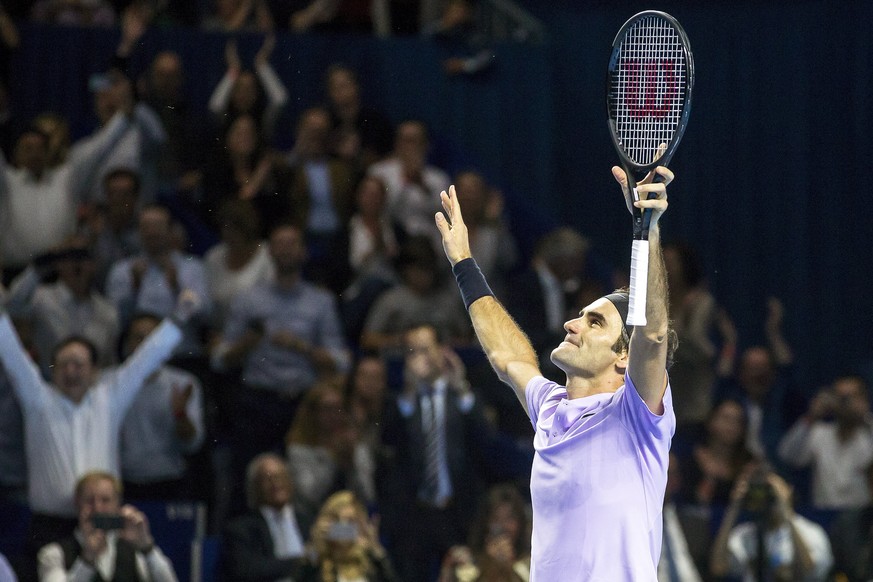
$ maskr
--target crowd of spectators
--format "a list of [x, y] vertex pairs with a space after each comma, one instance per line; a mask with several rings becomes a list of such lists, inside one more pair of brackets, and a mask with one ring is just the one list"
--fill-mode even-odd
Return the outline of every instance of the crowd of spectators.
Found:
[[[595, 242], [571, 227], [555, 227], [528, 254], [515, 243], [501, 190], [478, 168], [442, 169], [431, 159], [429, 127], [420, 119], [395, 120], [376, 103], [362, 102], [362, 79], [339, 62], [324, 70], [323, 101], [307, 104], [291, 129], [279, 125], [293, 91], [271, 66], [276, 34], [308, 31], [419, 35], [447, 43], [446, 74], [475, 74], [488, 65], [488, 52], [470, 32], [470, 2], [223, 0], [204, 2], [43, 0], [26, 9], [11, 3], [0, 14], [0, 112], [8, 124], [8, 58], [19, 42], [15, 17], [59, 25], [120, 27], [121, 40], [105, 71], [86, 79], [100, 126], [71, 144], [70, 121], [49, 111], [21, 125], [0, 156], [2, 310], [0, 333], [0, 504], [28, 506], [31, 522], [20, 555], [8, 555], [20, 579], [127, 578], [175, 580], [174, 566], [157, 545], [136, 502], [194, 500], [208, 507], [209, 533], [221, 540], [220, 571], [229, 580], [524, 581], [529, 576], [531, 427], [514, 398], [498, 381], [479, 352], [464, 307], [447, 271], [434, 221], [439, 192], [456, 183], [475, 256], [495, 291], [529, 336], [550, 378], [563, 381], [547, 358], [564, 334], [563, 323], [595, 298], [626, 282], [626, 275], [597, 256]], [[793, 375], [790, 343], [782, 334], [783, 307], [778, 299], [769, 300], [762, 346], [747, 345], [712, 292], [692, 246], [678, 242], [664, 246], [673, 320], [681, 341], [671, 376], [678, 423], [665, 506], [661, 580], [761, 580], [869, 580], [873, 575], [873, 436], [867, 381], [847, 369], [815, 393]], [[260, 33], [264, 41], [248, 68], [228, 35], [225, 73], [201, 112], [184, 94], [184, 62], [172, 50], [157, 50], [139, 76], [130, 69], [130, 55], [152, 26], [202, 26], [216, 31]], [[275, 135], [294, 131], [291, 151], [277, 149]], [[109, 513], [122, 517], [114, 527], [92, 517]]]

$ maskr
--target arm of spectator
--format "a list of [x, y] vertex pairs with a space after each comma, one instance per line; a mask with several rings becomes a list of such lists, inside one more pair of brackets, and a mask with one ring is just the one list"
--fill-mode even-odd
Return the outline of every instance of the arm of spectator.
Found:
[[145, 553], [137, 552], [137, 566], [141, 579], [153, 582], [177, 582], [177, 578], [171, 561], [157, 546], [152, 546], [151, 550]]
[[203, 416], [202, 389], [200, 383], [195, 377], [191, 376], [187, 384], [173, 387], [171, 407], [175, 424], [176, 437], [179, 439], [180, 447], [185, 453], [192, 453], [197, 451], [202, 444], [205, 433]]
[[66, 570], [63, 550], [58, 543], [51, 543], [40, 549], [37, 559], [38, 574], [40, 582], [91, 582], [97, 576], [97, 572], [93, 565], [85, 561], [81, 556], [76, 559], [68, 571]]
[[6, 307], [10, 316], [18, 318], [25, 318], [30, 317], [32, 310], [32, 300], [35, 292], [41, 281], [41, 278], [35, 266], [31, 264], [21, 273], [14, 279], [10, 285]]
[[767, 477], [776, 498], [777, 508], [782, 518], [789, 528], [793, 547], [792, 574], [794, 580], [803, 580], [814, 571], [815, 565], [808, 545], [795, 521], [795, 514], [791, 503], [792, 493], [791, 487], [777, 475], [771, 474]]
[[294, 32], [305, 32], [317, 24], [328, 22], [335, 16], [341, 3], [341, 0], [314, 0], [304, 8], [292, 14], [289, 24], [289, 28]]
[[113, 392], [118, 418], [122, 418], [129, 408], [148, 377], [153, 373], [171, 357], [176, 346], [180, 343], [183, 334], [181, 329], [193, 314], [199, 301], [198, 295], [191, 290], [184, 290], [179, 296], [174, 314], [165, 319], [146, 339], [118, 368], [113, 379]]
[[212, 350], [211, 357], [211, 367], [218, 372], [222, 372], [242, 366], [248, 356], [264, 338], [264, 323], [253, 310], [248, 299], [245, 295], [240, 295], [232, 301], [220, 339]]
[[129, 110], [123, 108], [116, 111], [108, 123], [93, 134], [79, 141], [71, 147], [68, 160], [71, 168], [70, 173], [70, 192], [80, 201], [85, 200], [87, 194], [97, 175], [102, 163], [121, 139], [130, 126]]
[[483, 49], [472, 56], [463, 58], [459, 57], [454, 57], [446, 59], [443, 63], [445, 72], [450, 75], [464, 74], [468, 75], [472, 75], [482, 71], [488, 68], [493, 64], [494, 52], [490, 49]]
[[690, 352], [702, 361], [711, 362], [716, 354], [716, 348], [709, 336], [710, 330], [716, 314], [716, 306], [714, 298], [707, 292], [700, 290], [692, 292], [690, 303], [687, 307], [688, 315], [682, 339], [684, 348], [691, 348]]
[[147, 267], [146, 263], [141, 259], [117, 261], [111, 268], [107, 277], [105, 289], [106, 296], [115, 306], [118, 311], [119, 318], [123, 325], [129, 321], [136, 309], [141, 279]]
[[777, 367], [785, 367], [793, 364], [793, 354], [790, 346], [783, 335], [784, 306], [778, 298], [772, 297], [767, 300], [767, 317], [765, 323], [765, 332], [768, 344], [775, 363]]
[[832, 405], [833, 396], [825, 389], [814, 398], [806, 415], [797, 420], [791, 428], [782, 438], [778, 447], [779, 458], [788, 465], [796, 467], [803, 467], [809, 465], [813, 459], [813, 428], [816, 421], [826, 415]]
[[20, 36], [17, 28], [13, 20], [2, 6], [0, 6], [0, 39], [5, 46], [10, 49], [17, 49], [20, 44]]
[[167, 134], [163, 125], [159, 117], [152, 108], [141, 102], [134, 107], [133, 114], [133, 120], [136, 126], [140, 129], [143, 139], [142, 147], [147, 151], [154, 151], [167, 141]]
[[749, 467], [739, 476], [731, 492], [729, 505], [722, 518], [720, 526], [712, 547], [710, 558], [710, 574], [717, 578], [721, 578], [736, 570], [736, 558], [729, 548], [729, 541], [733, 529], [737, 522], [743, 500], [748, 492], [749, 478], [753, 468]]
[[255, 57], [255, 72], [264, 89], [268, 102], [263, 119], [263, 126], [268, 133], [272, 132], [283, 108], [286, 106], [289, 98], [287, 89], [269, 62], [269, 58], [275, 46], [275, 36], [271, 34], [266, 37], [263, 45]]
[[235, 40], [229, 40], [225, 47], [225, 57], [227, 65], [227, 69], [223, 77], [213, 91], [208, 103], [208, 108], [211, 113], [216, 116], [222, 116], [227, 110], [232, 88], [242, 69], [240, 58], [237, 49]]
[[39, 368], [30, 358], [13, 326], [9, 315], [5, 312], [5, 308], [0, 307], [0, 350], [0, 362], [3, 366], [22, 409], [30, 408], [37, 405], [40, 397], [40, 393], [45, 387]]
[[715, 367], [717, 377], [721, 379], [732, 377], [735, 368], [738, 334], [735, 326], [727, 311], [723, 308], [719, 308], [715, 316], [715, 323], [721, 337], [722, 346], [719, 352]]
[[347, 373], [351, 366], [351, 355], [346, 345], [340, 317], [335, 302], [332, 298], [322, 311], [316, 337], [314, 342], [313, 351], [310, 357], [317, 368], [323, 372], [330, 372]]

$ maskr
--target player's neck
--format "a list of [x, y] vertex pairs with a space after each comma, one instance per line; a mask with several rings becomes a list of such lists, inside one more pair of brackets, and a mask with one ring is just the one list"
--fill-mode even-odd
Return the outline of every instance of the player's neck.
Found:
[[624, 375], [611, 370], [602, 374], [595, 376], [568, 375], [566, 386], [569, 399], [580, 398], [597, 394], [616, 392], [624, 383]]

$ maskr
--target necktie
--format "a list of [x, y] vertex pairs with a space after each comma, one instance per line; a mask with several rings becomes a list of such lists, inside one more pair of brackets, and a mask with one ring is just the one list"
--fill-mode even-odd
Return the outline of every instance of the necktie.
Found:
[[439, 485], [440, 451], [440, 443], [441, 433], [436, 413], [436, 395], [432, 387], [422, 393], [421, 406], [425, 454], [424, 477], [420, 493], [424, 501], [435, 504], [437, 500]]

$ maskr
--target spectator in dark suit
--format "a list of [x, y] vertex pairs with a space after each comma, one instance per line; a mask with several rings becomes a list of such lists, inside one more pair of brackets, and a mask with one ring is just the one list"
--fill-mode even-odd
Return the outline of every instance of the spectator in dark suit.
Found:
[[[477, 469], [483, 466], [480, 452], [487, 434], [480, 407], [466, 379], [466, 372], [460, 358], [439, 338], [438, 331], [430, 325], [417, 325], [404, 333], [405, 357], [404, 388], [395, 407], [387, 409], [394, 417], [385, 419], [384, 443], [394, 448], [396, 462], [392, 492], [396, 503], [382, 507], [386, 534], [397, 536], [392, 540], [399, 572], [405, 580], [422, 582], [435, 579], [439, 561], [451, 547], [464, 542], [469, 524], [475, 512], [477, 497], [481, 490]], [[402, 515], [392, 514], [394, 508], [402, 508]]]
[[272, 453], [266, 453], [255, 457], [248, 466], [246, 478], [246, 500], [250, 511], [231, 521], [224, 532], [222, 553], [224, 579], [230, 581], [267, 581], [297, 579], [303, 565], [304, 545], [305, 539], [302, 532], [309, 529], [300, 527], [293, 506], [293, 490], [290, 470], [282, 458]]

